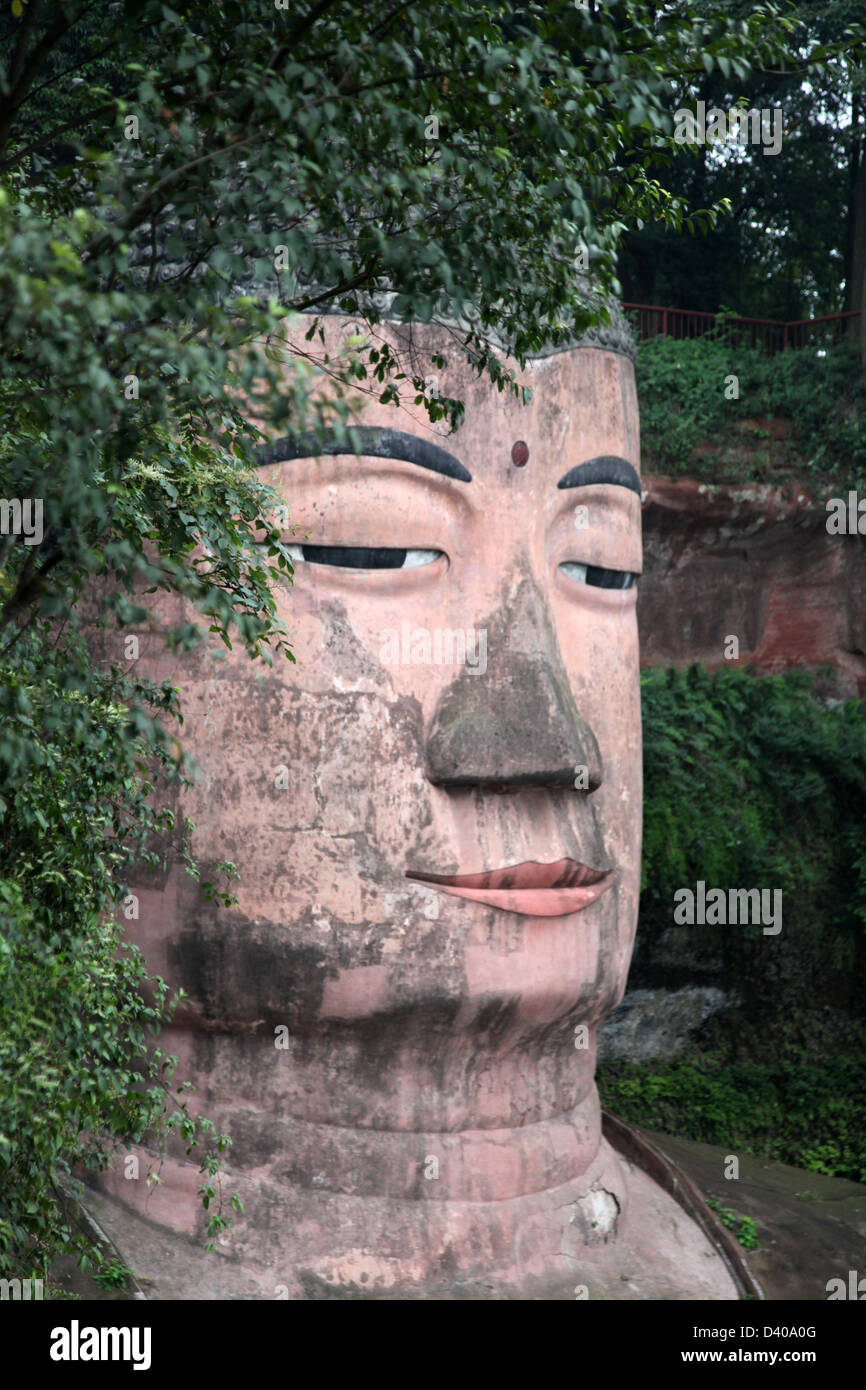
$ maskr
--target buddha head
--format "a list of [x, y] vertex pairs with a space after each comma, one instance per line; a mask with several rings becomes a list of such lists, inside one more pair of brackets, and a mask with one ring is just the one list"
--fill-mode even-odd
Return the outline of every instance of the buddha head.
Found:
[[[465, 423], [451, 435], [408, 396], [398, 407], [368, 397], [346, 435], [276, 440], [261, 451], [261, 474], [286, 503], [295, 577], [278, 592], [296, 660], [257, 670], [244, 655], [186, 657], [170, 671], [182, 694], [185, 740], [205, 772], [183, 809], [196, 822], [195, 851], [203, 863], [233, 859], [240, 871], [237, 909], [211, 908], [181, 872], [143, 898], [138, 933], [150, 965], [191, 996], [167, 1043], [198, 1087], [197, 1104], [232, 1136], [230, 1185], [244, 1197], [245, 1211], [222, 1253], [247, 1292], [286, 1288], [290, 1297], [499, 1297], [572, 1286], [625, 1219], [629, 1192], [617, 1159], [602, 1138], [594, 1076], [596, 1028], [624, 992], [637, 917], [641, 827], [641, 742], [636, 601], [641, 548], [638, 417], [629, 340], [618, 326], [515, 367], [527, 404], [470, 370], [448, 328], [386, 324], [382, 332], [415, 376], [436, 376], [439, 393], [465, 401]], [[193, 1178], [177, 1159], [148, 1201], [148, 1216], [189, 1235], [197, 1228]], [[324, 345], [335, 354], [353, 323], [328, 317]]]

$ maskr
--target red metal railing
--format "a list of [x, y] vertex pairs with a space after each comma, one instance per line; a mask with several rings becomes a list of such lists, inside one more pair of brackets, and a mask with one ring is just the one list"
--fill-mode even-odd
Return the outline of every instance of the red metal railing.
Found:
[[632, 320], [639, 338], [645, 339], [660, 336], [688, 339], [712, 335], [738, 346], [760, 346], [771, 355], [788, 347], [828, 347], [849, 338], [854, 319], [859, 319], [860, 310], [789, 322], [743, 317], [721, 317], [713, 313], [625, 302], [622, 306]]

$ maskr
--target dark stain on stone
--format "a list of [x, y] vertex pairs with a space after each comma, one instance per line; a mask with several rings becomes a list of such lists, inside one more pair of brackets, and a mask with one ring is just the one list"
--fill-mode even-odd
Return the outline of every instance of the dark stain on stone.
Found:
[[182, 931], [178, 940], [167, 947], [170, 966], [195, 1004], [201, 1008], [205, 1019], [225, 1024], [228, 1031], [236, 1031], [239, 1024], [263, 1021], [266, 1032], [281, 1023], [294, 1027], [301, 1019], [315, 1017], [320, 1010], [326, 977], [338, 975], [337, 967], [329, 964], [328, 953], [310, 946], [298, 946], [275, 932], [271, 939], [252, 938], [252, 924], [234, 917], [228, 930], [224, 924], [216, 931], [208, 925], [190, 927]]

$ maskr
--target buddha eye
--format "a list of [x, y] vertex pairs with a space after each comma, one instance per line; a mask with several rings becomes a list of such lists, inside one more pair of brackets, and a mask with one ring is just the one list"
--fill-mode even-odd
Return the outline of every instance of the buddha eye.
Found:
[[288, 550], [293, 563], [301, 562], [359, 569], [405, 569], [426, 566], [436, 561], [444, 553], [437, 550], [381, 547], [352, 547], [301, 545], [289, 545]]
[[638, 577], [636, 573], [583, 564], [575, 562], [565, 562], [560, 565], [561, 570], [570, 578], [577, 582], [604, 589], [623, 590], [630, 589], [636, 582]]

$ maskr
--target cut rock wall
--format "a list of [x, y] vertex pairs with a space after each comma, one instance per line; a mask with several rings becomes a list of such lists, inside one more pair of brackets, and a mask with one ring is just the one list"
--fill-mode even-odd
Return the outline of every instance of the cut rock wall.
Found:
[[827, 533], [829, 489], [825, 495], [794, 483], [779, 487], [711, 485], [693, 480], [652, 476], [644, 478], [643, 511], [644, 567], [638, 606], [642, 665], [687, 665], [698, 661], [710, 668], [726, 665], [726, 639], [738, 637], [740, 664], [751, 664], [766, 674], [800, 666], [831, 665], [836, 676], [831, 694], [841, 698], [866, 695], [866, 536]]

